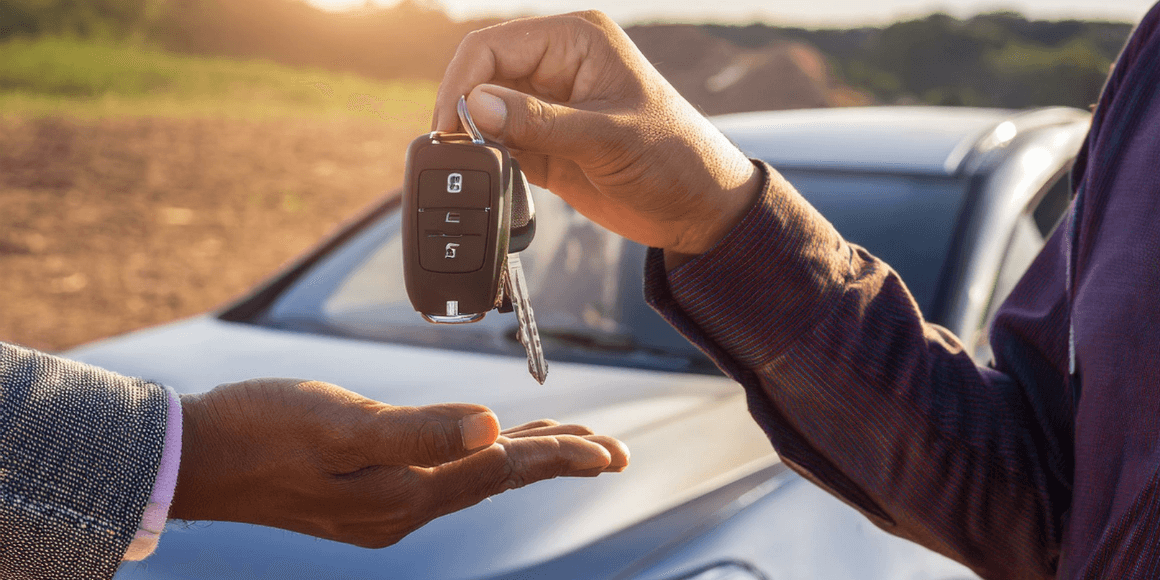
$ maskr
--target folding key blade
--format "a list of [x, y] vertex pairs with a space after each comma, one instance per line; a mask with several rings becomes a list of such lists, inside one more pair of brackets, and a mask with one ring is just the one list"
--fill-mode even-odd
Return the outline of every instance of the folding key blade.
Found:
[[508, 289], [519, 324], [519, 332], [518, 339], [525, 348], [527, 354], [529, 371], [532, 376], [541, 384], [545, 382], [548, 369], [533, 312], [528, 296], [527, 285], [518, 253], [509, 253], [506, 262]]

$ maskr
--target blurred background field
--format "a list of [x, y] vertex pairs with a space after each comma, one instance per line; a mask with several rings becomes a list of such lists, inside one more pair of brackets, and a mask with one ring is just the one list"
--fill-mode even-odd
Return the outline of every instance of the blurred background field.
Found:
[[[372, 4], [344, 12], [328, 12], [297, 0], [0, 0], [0, 278], [0, 339], [52, 350], [205, 311], [240, 295], [359, 210], [394, 190], [401, 179], [404, 146], [427, 128], [437, 83], [463, 35], [498, 19], [453, 20], [438, 3], [410, 1], [387, 6]], [[1131, 23], [1031, 20], [1013, 12], [993, 12], [962, 20], [938, 13], [887, 25], [837, 29], [788, 27], [765, 21], [741, 24], [662, 22], [621, 23], [644, 53], [682, 93], [708, 114], [753, 110], [897, 103], [1011, 107], [1062, 105], [1084, 107], [1094, 101]]]
[[53, 350], [198, 313], [232, 299], [314, 244], [331, 229], [396, 186], [402, 175], [402, 150], [415, 135], [427, 130], [436, 83], [423, 79], [380, 81], [345, 73], [276, 64], [266, 60], [181, 55], [105, 41], [52, 38], [12, 39], [0, 45], [0, 277], [0, 339]]
[[283, 65], [266, 60], [191, 56], [111, 42], [54, 37], [31, 39], [18, 36], [0, 45], [0, 105], [4, 111], [43, 115], [49, 114], [94, 117], [117, 117], [132, 116], [262, 118], [291, 117], [330, 118], [373, 117], [386, 123], [427, 124], [436, 82], [422, 79], [376, 80], [349, 73]]

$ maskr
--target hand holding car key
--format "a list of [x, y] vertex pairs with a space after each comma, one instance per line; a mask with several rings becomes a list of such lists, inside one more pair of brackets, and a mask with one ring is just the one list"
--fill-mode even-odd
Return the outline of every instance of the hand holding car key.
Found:
[[526, 349], [530, 373], [541, 385], [546, 378], [547, 368], [518, 253], [529, 246], [535, 234], [535, 217], [529, 187], [520, 167], [503, 145], [485, 140], [468, 114], [465, 98], [460, 98], [457, 111], [467, 134], [433, 132], [415, 139], [408, 149], [403, 203], [404, 275], [408, 295], [414, 308], [428, 321], [439, 325], [478, 322], [489, 310], [515, 311], [519, 324], [519, 339]]

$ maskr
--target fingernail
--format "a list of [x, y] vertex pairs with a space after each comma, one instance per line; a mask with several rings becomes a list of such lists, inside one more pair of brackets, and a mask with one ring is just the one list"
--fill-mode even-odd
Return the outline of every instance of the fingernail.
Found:
[[495, 95], [481, 89], [475, 94], [471, 108], [472, 118], [480, 130], [494, 137], [501, 136], [505, 125], [507, 112], [505, 102]]
[[496, 441], [499, 434], [499, 422], [493, 413], [479, 413], [464, 417], [460, 422], [461, 431], [464, 449], [471, 450], [489, 446]]

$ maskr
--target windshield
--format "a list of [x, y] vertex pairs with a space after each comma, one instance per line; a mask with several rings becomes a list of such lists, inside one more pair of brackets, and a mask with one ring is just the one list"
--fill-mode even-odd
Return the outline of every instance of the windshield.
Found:
[[[535, 241], [521, 256], [546, 352], [549, 359], [715, 373], [711, 364], [644, 304], [641, 278], [645, 249], [598, 226], [543, 189], [533, 188], [538, 223]], [[489, 313], [481, 323], [452, 327], [429, 325], [414, 311], [407, 297], [402, 274], [402, 242], [397, 211], [374, 224], [321, 261], [276, 302], [264, 318], [267, 324], [372, 340], [523, 356], [523, 349], [514, 339], [516, 320], [513, 314]], [[782, 173], [851, 241], [864, 246], [893, 265], [905, 278], [924, 311], [931, 303], [965, 188], [960, 181], [922, 176], [864, 175], [787, 170]]]
[[[537, 231], [533, 245], [520, 254], [538, 322], [542, 328], [590, 329], [605, 332], [618, 332], [616, 312], [618, 302], [623, 240], [577, 213], [555, 196], [540, 190], [536, 193]], [[402, 276], [402, 237], [396, 232], [371, 254], [322, 303], [322, 313], [331, 323], [349, 327], [414, 326], [426, 329], [433, 327], [418, 316], [408, 300]], [[472, 331], [497, 332], [505, 330], [515, 324], [515, 317], [492, 312], [481, 322], [471, 326]]]
[[[550, 359], [634, 367], [715, 372], [715, 367], [644, 304], [641, 278], [645, 249], [600, 227], [545, 190], [532, 187], [537, 213], [537, 233], [532, 246], [520, 254], [545, 351]], [[523, 356], [523, 347], [515, 341], [517, 321], [514, 314], [488, 313], [482, 322], [451, 327], [428, 324], [414, 310], [408, 300], [403, 278], [401, 229], [396, 211], [326, 257], [274, 303], [261, 322], [270, 325], [382, 341]]]

